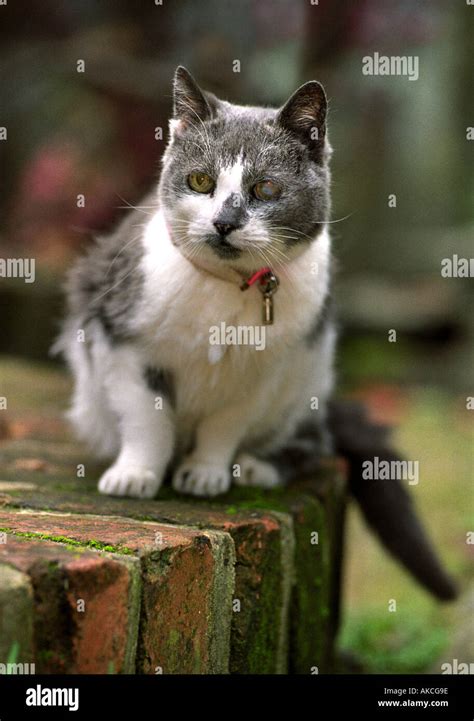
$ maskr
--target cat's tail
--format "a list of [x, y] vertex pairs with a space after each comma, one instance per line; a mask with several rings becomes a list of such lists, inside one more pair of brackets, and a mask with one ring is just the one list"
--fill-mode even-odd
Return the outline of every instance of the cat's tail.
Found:
[[456, 585], [443, 568], [417, 515], [411, 498], [402, 481], [395, 479], [366, 480], [363, 476], [363, 463], [376, 457], [381, 461], [401, 461], [400, 457], [392, 450], [389, 441], [389, 429], [370, 420], [365, 409], [361, 404], [344, 400], [331, 401], [329, 409], [329, 423], [337, 453], [346, 458], [349, 464], [349, 481], [351, 493], [358, 503], [367, 522], [391, 554], [402, 563], [422, 585], [439, 599], [446, 601], [455, 599], [458, 593]]

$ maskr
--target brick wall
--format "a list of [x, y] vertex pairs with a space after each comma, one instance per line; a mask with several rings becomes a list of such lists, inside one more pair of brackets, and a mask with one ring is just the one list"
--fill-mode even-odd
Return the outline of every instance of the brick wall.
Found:
[[[215, 503], [180, 498], [166, 487], [158, 500], [148, 501], [103, 497], [96, 492], [97, 468], [83, 463], [87, 456], [67, 434], [57, 412], [60, 394], [52, 401], [46, 398], [38, 371], [23, 368], [33, 392], [27, 406], [10, 407], [0, 447], [0, 665], [12, 659], [19, 663], [35, 663], [36, 673], [311, 673], [329, 670], [338, 616], [344, 498], [344, 468], [338, 461], [327, 462], [316, 478], [305, 479], [289, 488], [270, 491], [236, 488]], [[46, 382], [60, 383], [46, 371]]]

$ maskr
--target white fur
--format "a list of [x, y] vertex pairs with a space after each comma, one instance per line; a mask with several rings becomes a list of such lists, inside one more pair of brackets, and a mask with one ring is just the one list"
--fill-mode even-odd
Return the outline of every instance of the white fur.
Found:
[[115, 495], [129, 495], [143, 497], [153, 497], [159, 488], [168, 464], [173, 454], [175, 432], [173, 418], [174, 414], [169, 403], [160, 404], [144, 382], [143, 370], [146, 365], [146, 359], [140, 351], [129, 344], [109, 351], [108, 361], [102, 369], [104, 386], [109, 405], [117, 417], [121, 439], [121, 450], [115, 463], [102, 477], [99, 483], [99, 491]]
[[[208, 194], [190, 193], [180, 198], [172, 212], [168, 212], [166, 219], [171, 228], [177, 245], [181, 246], [181, 252], [198, 264], [202, 259], [204, 267], [210, 263], [215, 265], [216, 260], [213, 251], [202, 242], [203, 235], [215, 233], [214, 223], [225, 201], [231, 198], [236, 202], [242, 201], [242, 179], [245, 168], [242, 152], [232, 165], [223, 167], [219, 172], [214, 193]], [[250, 251], [247, 257], [238, 260], [239, 267], [244, 268], [254, 267], [259, 248], [265, 249], [272, 242], [265, 223], [257, 218], [250, 218], [243, 227], [232, 231], [231, 242], [237, 249]]]
[[236, 485], [247, 486], [256, 486], [270, 489], [280, 485], [280, 478], [277, 470], [274, 465], [258, 459], [247, 453], [242, 453], [237, 456], [236, 463], [240, 471], [240, 475], [237, 475], [234, 480]]
[[78, 339], [76, 328], [72, 327], [67, 328], [65, 334], [64, 351], [75, 378], [74, 393], [68, 417], [75, 428], [79, 438], [87, 443], [98, 458], [107, 459], [116, 455], [120, 448], [120, 439], [116, 420], [106, 398], [103, 374], [102, 370], [104, 361], [108, 355], [109, 349], [101, 329], [98, 325], [92, 324], [88, 329], [87, 345]]
[[[248, 454], [255, 450], [271, 450], [291, 435], [300, 420], [312, 412], [324, 414], [325, 402], [332, 388], [332, 365], [334, 332], [325, 333], [311, 350], [301, 339], [318, 315], [327, 291], [331, 241], [326, 230], [297, 257], [279, 271], [280, 286], [275, 296], [275, 324], [266, 328], [266, 349], [260, 353], [253, 346], [222, 346], [222, 357], [209, 361], [209, 328], [223, 321], [228, 325], [260, 325], [263, 299], [255, 286], [242, 293], [236, 278], [221, 278], [192, 264], [171, 241], [163, 213], [159, 210], [148, 223], [143, 240], [144, 247], [143, 268], [145, 279], [143, 298], [136, 314], [138, 343], [111, 347], [98, 326], [92, 328], [89, 344], [93, 349], [90, 359], [71, 331], [68, 356], [76, 375], [76, 388], [71, 416], [82, 437], [91, 438], [102, 455], [116, 452], [120, 436], [120, 450], [117, 460], [102, 478], [98, 487], [103, 493], [149, 497], [157, 492], [173, 453], [178, 461], [172, 485], [178, 490], [199, 495], [213, 495], [228, 490], [231, 484], [230, 467], [238, 452], [243, 468], [240, 483], [258, 483], [269, 488], [279, 481], [271, 467]], [[144, 384], [143, 369], [146, 365], [171, 371], [176, 391], [175, 410], [166, 401], [162, 410], [156, 410], [154, 394]], [[234, 166], [223, 181], [228, 187], [239, 180], [239, 170]], [[319, 411], [309, 411], [312, 396], [319, 397]], [[193, 453], [186, 455], [194, 440]], [[317, 277], [310, 271], [317, 266]]]
[[[145, 292], [140, 313], [141, 329], [152, 364], [172, 369], [177, 392], [176, 424], [179, 450], [184, 451], [192, 438], [196, 436], [196, 448], [176, 471], [174, 481], [175, 487], [198, 493], [204, 487], [209, 494], [213, 485], [223, 490], [229, 486], [228, 469], [238, 448], [251, 448], [261, 444], [261, 439], [271, 432], [272, 442], [267, 441], [267, 449], [276, 446], [293, 432], [299, 420], [308, 414], [312, 395], [319, 397], [320, 413], [324, 414], [324, 402], [332, 388], [332, 362], [334, 334], [322, 336], [319, 348], [307, 349], [300, 338], [311, 326], [320, 309], [327, 290], [330, 242], [326, 231], [299, 257], [292, 262], [287, 272], [280, 271], [280, 287], [275, 297], [275, 323], [267, 328], [267, 348], [261, 353], [248, 346], [224, 346], [222, 358], [214, 363], [209, 363], [209, 328], [223, 321], [229, 325], [256, 325], [261, 323], [261, 295], [256, 287], [242, 293], [237, 283], [221, 279], [194, 266], [172, 244], [162, 216], [159, 212], [150, 223], [145, 234]], [[183, 485], [182, 478], [191, 463], [198, 469], [199, 481], [191, 479], [188, 485]], [[318, 267], [318, 278], [311, 274], [311, 267]], [[208, 477], [203, 479], [203, 467], [207, 463]]]
[[217, 179], [216, 187], [216, 191], [213, 198], [214, 206], [218, 209], [227, 198], [231, 195], [240, 195], [242, 186], [242, 178], [244, 170], [244, 166], [241, 153], [238, 157], [233, 165], [222, 168]]

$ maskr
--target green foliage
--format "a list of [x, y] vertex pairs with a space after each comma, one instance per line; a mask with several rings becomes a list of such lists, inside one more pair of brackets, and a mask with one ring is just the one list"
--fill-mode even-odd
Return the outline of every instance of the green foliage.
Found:
[[443, 626], [432, 623], [432, 619], [420, 614], [418, 608], [408, 608], [402, 612], [398, 611], [394, 613], [375, 611], [367, 609], [352, 616], [347, 619], [340, 641], [340, 647], [356, 655], [363, 665], [364, 672], [375, 673], [420, 673], [428, 670], [434, 659], [440, 656], [448, 641], [447, 629]]
[[394, 382], [403, 380], [410, 376], [410, 368], [415, 359], [415, 352], [410, 343], [401, 338], [395, 343], [389, 343], [385, 336], [361, 335], [359, 337], [346, 340], [342, 345], [342, 349], [339, 354], [339, 360], [341, 376], [348, 386], [356, 385], [360, 382], [372, 381]]
[[7, 660], [7, 664], [13, 664], [17, 663], [17, 659], [19, 654], [20, 646], [19, 644], [16, 640], [12, 645], [9, 651]]

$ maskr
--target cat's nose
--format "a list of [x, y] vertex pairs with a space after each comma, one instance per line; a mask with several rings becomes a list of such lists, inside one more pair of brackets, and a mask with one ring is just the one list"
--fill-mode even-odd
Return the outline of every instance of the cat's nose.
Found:
[[231, 232], [239, 227], [236, 224], [216, 221], [218, 222], [214, 222], [214, 226], [219, 234], [223, 237], [227, 236]]

